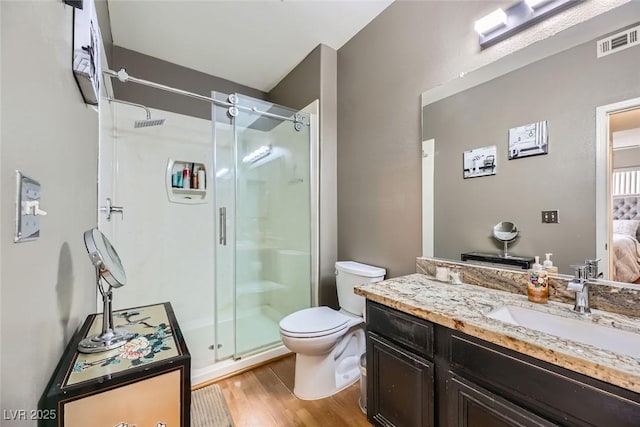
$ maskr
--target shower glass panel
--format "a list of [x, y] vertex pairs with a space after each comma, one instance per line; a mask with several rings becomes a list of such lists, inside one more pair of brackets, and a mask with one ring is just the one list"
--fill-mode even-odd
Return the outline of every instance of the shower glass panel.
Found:
[[[216, 283], [218, 311], [218, 359], [232, 356], [238, 358], [281, 344], [278, 323], [284, 316], [311, 305], [311, 284], [310, 135], [309, 125], [296, 130], [292, 121], [272, 117], [261, 112], [291, 117], [297, 112], [274, 104], [241, 95], [234, 95], [238, 106], [247, 107], [238, 109], [236, 117], [229, 115], [225, 107], [214, 107], [214, 125], [217, 233], [216, 257], [217, 273]], [[222, 94], [214, 94], [219, 100]]]

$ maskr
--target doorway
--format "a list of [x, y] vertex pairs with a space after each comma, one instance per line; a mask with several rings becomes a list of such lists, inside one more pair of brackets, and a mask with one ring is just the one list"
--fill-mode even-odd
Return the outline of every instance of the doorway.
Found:
[[612, 104], [598, 107], [596, 113], [597, 139], [596, 222], [597, 257], [602, 260], [601, 267], [605, 279], [629, 283], [640, 283], [640, 247], [638, 243], [640, 218], [639, 206], [640, 200], [640, 97]]

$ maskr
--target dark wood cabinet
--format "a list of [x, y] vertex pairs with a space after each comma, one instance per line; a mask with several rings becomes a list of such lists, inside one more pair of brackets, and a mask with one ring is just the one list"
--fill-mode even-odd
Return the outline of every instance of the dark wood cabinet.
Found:
[[640, 394], [560, 367], [416, 317], [368, 300], [367, 305], [367, 394], [369, 420], [376, 425], [406, 427], [436, 425], [440, 427], [508, 427], [551, 426], [640, 427]]
[[557, 426], [521, 407], [455, 375], [451, 375], [448, 380], [447, 387], [447, 417], [451, 426], [464, 427], [546, 427]]
[[375, 425], [405, 427], [428, 427], [435, 426], [434, 403], [433, 324], [398, 311], [389, 309], [381, 305], [371, 303], [367, 305], [367, 373], [369, 380], [367, 384], [367, 411], [369, 420]]
[[640, 395], [631, 391], [595, 379], [539, 360], [524, 354], [507, 349], [447, 328], [438, 328], [440, 339], [448, 344], [442, 346], [441, 368], [447, 371], [449, 376], [456, 375], [463, 377], [476, 385], [558, 425], [577, 427], [597, 426], [608, 427], [640, 427]]
[[434, 425], [433, 408], [434, 374], [433, 363], [415, 354], [393, 345], [375, 333], [369, 333], [367, 341], [371, 362], [367, 365], [369, 374], [374, 379], [371, 383], [370, 399], [368, 399], [368, 412], [371, 419], [377, 425], [390, 426], [418, 426], [429, 427]]

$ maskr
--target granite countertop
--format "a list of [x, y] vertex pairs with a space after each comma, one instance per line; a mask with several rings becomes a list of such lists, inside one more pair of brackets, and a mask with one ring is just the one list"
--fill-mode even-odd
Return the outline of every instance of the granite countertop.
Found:
[[547, 304], [537, 304], [528, 301], [525, 294], [518, 294], [467, 284], [453, 285], [436, 281], [424, 274], [414, 274], [379, 282], [362, 285], [355, 288], [355, 293], [371, 300], [415, 316], [539, 359], [564, 368], [590, 376], [635, 392], [640, 392], [640, 358], [612, 352], [589, 345], [551, 335], [521, 326], [513, 325], [484, 316], [494, 309], [506, 304], [550, 312], [566, 317], [579, 319], [640, 334], [640, 318], [632, 317], [595, 310], [593, 314], [583, 315], [573, 312], [570, 305], [551, 301]]

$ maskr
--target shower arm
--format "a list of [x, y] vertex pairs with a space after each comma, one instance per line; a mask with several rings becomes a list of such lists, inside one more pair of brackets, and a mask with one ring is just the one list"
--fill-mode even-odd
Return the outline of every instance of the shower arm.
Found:
[[145, 110], [147, 115], [147, 120], [151, 120], [151, 113], [148, 107], [147, 107], [143, 105], [118, 99], [107, 97], [107, 101], [111, 103], [112, 102], [119, 103], [136, 107], [141, 108]]
[[[129, 76], [125, 69], [121, 68], [118, 72], [109, 69], [101, 71], [103, 74], [112, 78], [117, 78], [122, 82], [130, 82], [170, 92], [193, 98], [212, 103], [216, 105], [230, 108], [231, 106], [241, 110], [249, 111], [273, 118], [297, 123], [301, 123], [296, 114], [293, 118], [282, 116], [259, 110], [255, 107], [247, 107], [228, 102], [217, 100], [213, 98], [190, 92], [184, 90], [161, 84], [138, 78]], [[302, 124], [308, 125], [309, 124], [308, 120]]]

